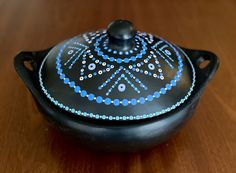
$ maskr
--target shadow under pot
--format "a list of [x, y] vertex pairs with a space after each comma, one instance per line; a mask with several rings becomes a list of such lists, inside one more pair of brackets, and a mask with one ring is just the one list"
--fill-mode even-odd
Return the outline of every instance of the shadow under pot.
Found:
[[136, 30], [130, 21], [123, 20], [116, 20], [111, 23], [107, 29], [84, 33], [62, 42], [53, 47], [46, 50], [33, 52], [21, 52], [15, 58], [14, 63], [16, 71], [32, 94], [47, 119], [64, 132], [76, 136], [80, 142], [89, 147], [110, 151], [135, 151], [152, 147], [164, 141], [180, 129], [191, 116], [207, 83], [214, 75], [219, 65], [219, 61], [215, 54], [206, 51], [181, 48], [157, 36]]

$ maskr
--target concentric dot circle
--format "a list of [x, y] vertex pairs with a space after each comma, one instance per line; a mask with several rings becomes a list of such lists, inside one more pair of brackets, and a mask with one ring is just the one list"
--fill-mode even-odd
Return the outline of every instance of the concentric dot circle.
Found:
[[171, 52], [170, 51], [166, 49], [165, 52], [167, 55], [171, 55]]
[[68, 50], [68, 55], [70, 55], [75, 51], [71, 50], [69, 52]]
[[94, 63], [92, 63], [88, 65], [88, 69], [92, 71], [93, 70], [97, 67], [96, 66]]
[[126, 89], [126, 85], [122, 83], [118, 85], [118, 89], [120, 92], [124, 92]]
[[[131, 61], [136, 61], [138, 59], [143, 57], [147, 52], [147, 43], [144, 39], [139, 36], [137, 36], [137, 38], [140, 42], [142, 46], [139, 52], [137, 52], [137, 54], [132, 56], [129, 58], [125, 58], [117, 57], [117, 54], [121, 55], [126, 54], [128, 53], [124, 52], [119, 52], [110, 48], [108, 50], [108, 47], [104, 47], [104, 43], [103, 45], [102, 43], [104, 51], [105, 50], [107, 50], [107, 52], [111, 52], [113, 53], [115, 57], [106, 55], [101, 49], [99, 46], [101, 41], [106, 37], [107, 37], [107, 34], [105, 34], [98, 37], [97, 36], [96, 42], [94, 44], [94, 49], [97, 55], [101, 57], [106, 60], [108, 60], [112, 62], [116, 62], [116, 63], [120, 64], [124, 62], [125, 63], [129, 63]], [[133, 50], [134, 50], [137, 51], [140, 46], [137, 44], [136, 43], [136, 47], [128, 52], [133, 53]]]
[[148, 67], [150, 70], [154, 70], [155, 68], [154, 64], [150, 63], [149, 62]]

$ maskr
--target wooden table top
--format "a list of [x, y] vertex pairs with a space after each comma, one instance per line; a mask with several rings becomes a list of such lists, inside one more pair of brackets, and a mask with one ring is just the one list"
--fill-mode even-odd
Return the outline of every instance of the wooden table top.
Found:
[[[178, 0], [172, 2], [156, 0], [121, 0], [117, 1], [107, 0], [83, 0], [79, 1], [73, 0], [42, 0], [38, 1], [24, 0], [0, 0], [0, 173], [6, 173], [27, 172], [31, 173], [78, 172], [128, 172], [137, 173], [141, 172], [148, 173], [158, 172], [173, 173], [177, 172], [206, 173], [231, 173], [236, 172], [236, 39], [236, 0], [201, 0], [197, 1], [189, 0], [184, 1]], [[17, 75], [13, 67], [13, 58], [20, 50], [37, 50], [44, 49], [58, 42], [83, 32], [105, 27], [111, 21], [118, 18], [128, 19], [132, 21], [140, 31], [155, 33], [172, 42], [185, 47], [209, 50], [214, 52], [219, 56], [221, 63], [219, 70], [207, 87], [193, 117], [181, 131], [166, 142], [150, 150], [134, 153], [105, 153], [88, 151], [81, 148], [76, 140], [61, 134], [48, 125], [37, 108], [31, 95]]]

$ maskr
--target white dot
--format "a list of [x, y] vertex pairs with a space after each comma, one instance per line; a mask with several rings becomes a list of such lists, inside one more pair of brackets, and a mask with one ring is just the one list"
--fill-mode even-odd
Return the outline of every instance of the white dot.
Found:
[[90, 63], [92, 64], [89, 64], [88, 68], [89, 70], [93, 70], [97, 67], [96, 66], [94, 63]]
[[120, 84], [118, 85], [118, 89], [120, 92], [124, 92], [126, 88], [126, 85], [124, 84]]
[[75, 51], [71, 50], [67, 52], [69, 53], [68, 54], [70, 55]]
[[167, 55], [171, 55], [171, 52], [170, 51], [166, 49], [165, 52]]
[[149, 62], [148, 67], [150, 70], [154, 70], [155, 68], [154, 64], [150, 63]]

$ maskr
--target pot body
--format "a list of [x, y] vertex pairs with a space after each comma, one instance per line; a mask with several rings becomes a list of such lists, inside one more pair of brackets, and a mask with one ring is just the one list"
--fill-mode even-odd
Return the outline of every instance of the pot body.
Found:
[[[47, 119], [62, 131], [77, 137], [81, 143], [94, 149], [95, 148], [110, 151], [135, 151], [148, 148], [163, 142], [179, 130], [191, 116], [207, 83], [212, 77], [218, 68], [219, 62], [218, 58], [211, 52], [186, 49], [183, 48], [184, 52], [189, 56], [196, 70], [196, 85], [192, 94], [186, 102], [175, 109], [167, 113], [154, 118], [150, 118], [150, 119], [121, 122], [93, 120], [82, 117], [75, 117], [71, 114], [65, 111], [60, 109], [51, 103], [43, 94], [39, 86], [38, 73], [40, 65], [50, 49], [36, 52], [22, 52], [17, 55], [14, 62], [17, 73], [19, 74], [34, 97], [40, 109], [44, 114]], [[206, 60], [210, 61], [205, 68], [200, 68], [199, 64]], [[29, 63], [33, 67], [29, 70], [24, 64], [25, 61]]]

